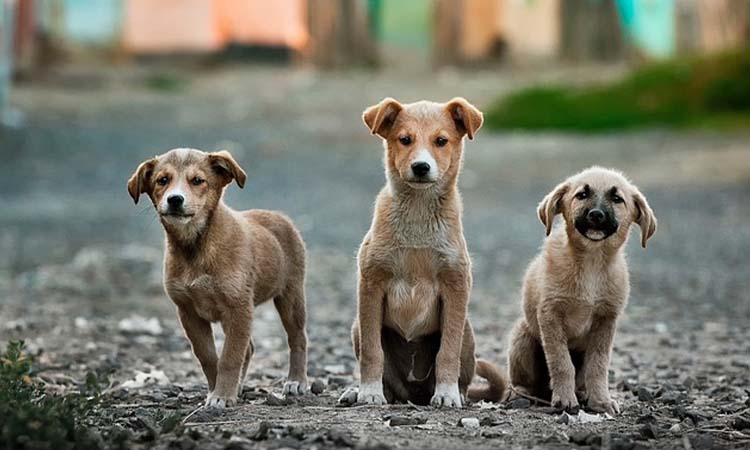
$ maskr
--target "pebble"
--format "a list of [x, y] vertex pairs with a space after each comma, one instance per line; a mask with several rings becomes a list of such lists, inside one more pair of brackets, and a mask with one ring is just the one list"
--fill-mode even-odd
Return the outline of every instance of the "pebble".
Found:
[[316, 395], [322, 394], [325, 391], [326, 387], [325, 383], [324, 383], [320, 380], [315, 380], [311, 385], [311, 392]]
[[648, 389], [644, 387], [638, 387], [636, 391], [636, 395], [639, 400], [645, 402], [649, 402], [654, 400], [654, 394]]
[[736, 417], [732, 422], [731, 424], [734, 429], [740, 431], [748, 429], [750, 429], [750, 422], [747, 418], [741, 417]]
[[464, 417], [466, 418], [461, 418], [458, 424], [460, 426], [466, 428], [478, 428], [480, 427], [480, 423], [478, 418], [474, 417]]
[[601, 435], [591, 432], [583, 430], [576, 430], [568, 434], [570, 442], [580, 445], [596, 446], [600, 446], [602, 441]]
[[427, 418], [395, 415], [387, 418], [389, 426], [393, 427], [400, 426], [404, 426], [419, 425], [427, 423]]
[[509, 402], [509, 407], [512, 409], [526, 409], [530, 407], [532, 402], [528, 399], [521, 397], [519, 398], [513, 399], [513, 400]]
[[182, 436], [174, 442], [173, 447], [174, 447], [180, 450], [192, 450], [196, 447], [196, 443], [191, 437], [187, 436]]

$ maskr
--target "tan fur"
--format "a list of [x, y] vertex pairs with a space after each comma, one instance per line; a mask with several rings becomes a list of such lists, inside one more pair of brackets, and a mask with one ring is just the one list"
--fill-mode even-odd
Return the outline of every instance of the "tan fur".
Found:
[[[234, 211], [224, 204], [222, 197], [225, 186], [235, 180], [241, 188], [246, 180], [245, 173], [227, 151], [210, 153], [189, 149], [175, 149], [141, 164], [128, 183], [128, 190], [136, 204], [141, 194], [147, 194], [155, 207], [166, 232], [164, 279], [165, 290], [176, 306], [180, 321], [206, 376], [209, 390], [207, 405], [222, 407], [235, 403], [254, 350], [251, 333], [255, 305], [273, 299], [287, 334], [290, 351], [289, 376], [283, 392], [290, 394], [301, 394], [306, 387], [307, 339], [305, 328], [305, 249], [301, 236], [289, 219], [280, 213], [262, 210]], [[185, 196], [184, 211], [187, 217], [169, 215], [166, 197], [176, 192]], [[221, 355], [217, 357], [211, 326], [211, 322], [219, 322], [227, 336]]]
[[[541, 252], [531, 263], [526, 272], [522, 292], [524, 317], [518, 321], [511, 334], [508, 362], [512, 387], [518, 392], [551, 399], [553, 405], [566, 408], [577, 408], [576, 387], [582, 391], [590, 409], [612, 413], [619, 411], [616, 403], [611, 400], [608, 388], [608, 368], [617, 319], [626, 304], [629, 294], [628, 270], [623, 249], [632, 223], [640, 225], [643, 247], [656, 230], [656, 220], [645, 198], [620, 172], [593, 167], [571, 177], [556, 187], [539, 205], [538, 214], [549, 236], [544, 242]], [[575, 228], [575, 219], [595, 200], [608, 203], [619, 223], [618, 231], [603, 240], [594, 241], [587, 238]], [[591, 198], [582, 200], [575, 196], [589, 185]], [[563, 226], [552, 228], [556, 214], [562, 214], [564, 221]], [[624, 203], [616, 203], [610, 200], [613, 187]]]
[[[472, 282], [471, 263], [462, 229], [462, 205], [457, 183], [463, 157], [463, 136], [473, 137], [482, 123], [482, 114], [465, 100], [458, 98], [444, 104], [423, 101], [405, 105], [388, 98], [364, 111], [363, 119], [371, 132], [384, 139], [387, 184], [377, 197], [372, 225], [360, 248], [358, 256], [358, 311], [352, 333], [354, 349], [360, 364], [361, 383], [356, 401], [380, 404], [393, 401], [423, 403], [429, 402], [437, 406], [462, 406], [459, 394], [464, 394], [473, 376], [475, 364], [473, 333], [466, 315]], [[428, 157], [436, 167], [430, 183], [415, 182], [411, 164], [421, 155]], [[401, 141], [405, 136], [412, 140], [407, 145]], [[445, 145], [440, 147], [438, 138], [445, 139]]]

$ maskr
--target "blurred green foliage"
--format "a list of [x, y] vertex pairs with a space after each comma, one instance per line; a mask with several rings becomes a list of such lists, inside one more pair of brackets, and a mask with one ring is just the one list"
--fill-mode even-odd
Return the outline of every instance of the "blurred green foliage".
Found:
[[20, 341], [13, 341], [8, 344], [5, 352], [0, 357], [0, 448], [5, 449], [93, 449], [102, 447], [101, 438], [82, 424], [96, 403], [100, 392], [100, 382], [94, 374], [89, 374], [79, 393], [63, 395], [52, 395], [47, 393], [39, 383], [32, 378], [33, 359], [24, 352], [24, 343]]
[[487, 124], [494, 129], [555, 129], [590, 132], [649, 126], [750, 126], [750, 50], [713, 56], [666, 62], [650, 65], [637, 70], [623, 80], [612, 84], [580, 87], [561, 86], [535, 87], [520, 91], [496, 102], [486, 115]]

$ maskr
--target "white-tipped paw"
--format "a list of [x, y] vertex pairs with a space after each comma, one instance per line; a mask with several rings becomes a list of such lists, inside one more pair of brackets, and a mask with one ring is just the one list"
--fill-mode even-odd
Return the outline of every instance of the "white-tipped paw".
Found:
[[306, 391], [307, 387], [306, 383], [301, 381], [295, 381], [289, 380], [284, 383], [282, 394], [286, 396], [295, 396], [304, 395]]
[[430, 402], [432, 406], [439, 407], [449, 407], [462, 408], [462, 402], [457, 383], [448, 383], [442, 384], [436, 384], [435, 392]]
[[377, 382], [367, 383], [361, 383], [357, 395], [357, 399], [356, 403], [362, 403], [376, 405], [383, 405], [387, 403], [383, 393], [383, 389], [382, 380]]
[[210, 408], [222, 409], [236, 405], [237, 401], [237, 396], [222, 396], [212, 392], [207, 396], [205, 407]]
[[611, 399], [607, 398], [602, 400], [595, 400], [589, 399], [587, 407], [593, 411], [606, 413], [612, 416], [620, 413], [620, 409], [619, 404], [615, 401]]

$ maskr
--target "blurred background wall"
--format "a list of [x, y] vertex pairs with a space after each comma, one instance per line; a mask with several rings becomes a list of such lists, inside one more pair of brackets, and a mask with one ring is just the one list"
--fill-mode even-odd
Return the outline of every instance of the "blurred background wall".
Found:
[[6, 123], [11, 115], [7, 106], [12, 76], [30, 74], [63, 60], [82, 57], [110, 61], [171, 56], [239, 55], [244, 59], [272, 56], [279, 63], [306, 64], [325, 69], [364, 66], [389, 66], [401, 69], [526, 63], [530, 62], [641, 61], [715, 52], [747, 46], [750, 41], [750, 0], [328, 0], [0, 0], [0, 116]]

